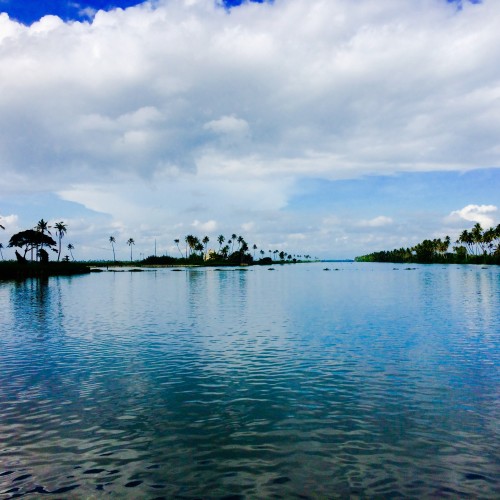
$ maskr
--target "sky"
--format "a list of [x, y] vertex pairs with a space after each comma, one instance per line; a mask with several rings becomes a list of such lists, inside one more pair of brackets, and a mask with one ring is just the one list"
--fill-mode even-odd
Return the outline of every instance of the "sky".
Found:
[[250, 246], [324, 258], [351, 258], [374, 251], [411, 246], [427, 238], [452, 237], [480, 222], [486, 228], [500, 223], [500, 4], [498, 0], [469, 1], [427, 0], [281, 0], [253, 2], [210, 0], [115, 0], [70, 1], [0, 0], [0, 224], [4, 258], [14, 258], [13, 249], [6, 249], [11, 234], [35, 226], [39, 219], [68, 224], [63, 244], [72, 243], [76, 259], [111, 259], [110, 235], [115, 237], [117, 258], [127, 259], [131, 252], [125, 241], [133, 237], [135, 257], [164, 253], [176, 255], [175, 239], [188, 235], [209, 236], [213, 249], [218, 235], [242, 234]]

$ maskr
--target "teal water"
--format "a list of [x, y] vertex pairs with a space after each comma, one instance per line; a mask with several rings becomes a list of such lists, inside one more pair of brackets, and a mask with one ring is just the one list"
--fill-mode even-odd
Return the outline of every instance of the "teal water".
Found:
[[0, 284], [0, 498], [37, 498], [50, 494], [58, 498], [324, 498], [353, 497], [403, 498], [456, 497], [500, 498], [499, 462], [500, 271], [498, 267], [461, 266], [405, 266], [377, 264], [327, 263], [227, 270], [195, 269], [177, 272], [167, 269], [138, 273], [118, 272]]

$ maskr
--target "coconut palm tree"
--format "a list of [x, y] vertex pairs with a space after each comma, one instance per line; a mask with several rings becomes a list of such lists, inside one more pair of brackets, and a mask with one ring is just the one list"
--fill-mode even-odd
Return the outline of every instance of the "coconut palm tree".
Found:
[[483, 239], [483, 231], [482, 227], [480, 223], [476, 223], [472, 229], [471, 231], [471, 235], [473, 243], [475, 244], [477, 249], [477, 250], [478, 255], [480, 250], [484, 255], [485, 247]]
[[218, 236], [217, 240], [219, 244], [219, 253], [221, 250], [222, 244], [225, 240], [225, 238], [222, 234]]
[[58, 261], [60, 260], [61, 250], [62, 249], [61, 244], [63, 236], [65, 235], [67, 231], [67, 227], [65, 223], [61, 221], [62, 222], [56, 222], [54, 226], [56, 230], [56, 234], [58, 239]]
[[241, 248], [244, 242], [244, 240], [242, 236], [238, 236], [237, 241], [239, 246], [238, 249], [241, 250]]
[[181, 250], [180, 249], [179, 245], [180, 241], [180, 239], [174, 239], [174, 243], [176, 244], [182, 259], [184, 257]]
[[[42, 234], [42, 239], [43, 239], [44, 234], [46, 230], [48, 234], [50, 234], [48, 222], [46, 221], [42, 218], [37, 224], [34, 229]], [[38, 259], [38, 245], [36, 245], [36, 253]], [[40, 248], [43, 248], [44, 244], [44, 242], [40, 243]], [[31, 258], [33, 261], [33, 254]]]
[[74, 249], [74, 245], [70, 243], [69, 243], [67, 247], [67, 248], [69, 251], [71, 255], [73, 261], [75, 260], [73, 255], [72, 250]]
[[237, 237], [238, 236], [234, 233], [233, 233], [230, 239], [231, 239], [231, 253], [233, 253], [234, 242], [236, 241]]
[[130, 246], [130, 261], [132, 262], [133, 258], [133, 254], [132, 249], [134, 244], [135, 246], [135, 242], [133, 238], [129, 238], [126, 243]]
[[2, 259], [3, 261], [4, 259], [4, 255], [3, 257], [2, 249], [4, 248], [2, 243], [0, 243], [0, 255]]
[[206, 255], [207, 251], [207, 245], [209, 241], [209, 237], [207, 236], [205, 236], [202, 241], [202, 242], [204, 246], [204, 252]]
[[195, 236], [191, 235], [187, 235], [185, 238], [186, 246], [186, 258], [188, 258], [188, 247], [189, 249], [189, 257], [194, 250], [198, 242], [198, 240]]
[[116, 242], [115, 238], [114, 236], [110, 236], [109, 239], [109, 241], [112, 247], [113, 254], [113, 258], [114, 262], [116, 262], [115, 251], [114, 245]]
[[258, 248], [256, 244], [253, 244], [253, 257], [255, 260], [255, 252], [257, 249]]

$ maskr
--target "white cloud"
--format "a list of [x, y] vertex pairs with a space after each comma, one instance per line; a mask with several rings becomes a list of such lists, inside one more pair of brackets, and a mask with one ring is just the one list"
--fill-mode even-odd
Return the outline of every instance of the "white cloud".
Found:
[[369, 227], [373, 228], [387, 226], [392, 224], [393, 222], [392, 218], [385, 216], [381, 215], [369, 220], [364, 220], [359, 223], [359, 226], [364, 227]]
[[[179, 223], [188, 228], [195, 218], [217, 222], [218, 227], [240, 228], [241, 221], [252, 220], [256, 231], [279, 218], [304, 178], [338, 180], [406, 171], [465, 170], [500, 164], [500, 66], [491, 62], [498, 58], [500, 1], [485, 0], [479, 5], [466, 4], [460, 12], [446, 1], [424, 0], [409, 2], [358, 0], [282, 0], [269, 4], [246, 3], [228, 13], [212, 0], [158, 0], [127, 9], [97, 12], [91, 22], [66, 23], [49, 15], [29, 28], [0, 15], [0, 194], [45, 190], [111, 216], [113, 223], [123, 228], [166, 231]], [[363, 221], [369, 227], [381, 227], [389, 220], [378, 218]], [[290, 234], [310, 233], [290, 224]]]
[[459, 210], [451, 212], [450, 217], [452, 218], [456, 216], [463, 220], [480, 223], [483, 228], [488, 228], [494, 225], [495, 221], [494, 215], [498, 209], [495, 205], [476, 205], [470, 204]]
[[216, 221], [214, 220], [210, 220], [205, 222], [201, 222], [197, 220], [193, 221], [192, 226], [194, 228], [198, 231], [211, 233], [215, 231], [216, 231], [218, 226]]
[[12, 232], [12, 228], [17, 228], [18, 221], [19, 219], [18, 215], [12, 214], [4, 216], [0, 214], [0, 225], [1, 225], [7, 230], [11, 230]]

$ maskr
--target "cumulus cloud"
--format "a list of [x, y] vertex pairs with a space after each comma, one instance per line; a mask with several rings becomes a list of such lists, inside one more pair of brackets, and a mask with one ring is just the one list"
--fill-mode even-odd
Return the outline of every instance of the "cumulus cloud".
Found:
[[364, 227], [369, 227], [374, 228], [386, 226], [391, 225], [393, 222], [392, 218], [385, 216], [378, 216], [374, 218], [369, 220], [364, 220], [359, 223], [359, 226]]
[[[202, 212], [207, 220], [228, 221], [255, 220], [255, 211], [284, 210], [300, 181], [307, 177], [332, 180], [359, 178], [367, 174], [384, 175], [402, 171], [463, 170], [499, 164], [500, 108], [500, 66], [495, 64], [500, 44], [500, 1], [486, 0], [478, 5], [466, 3], [460, 11], [446, 1], [424, 0], [418, 2], [322, 0], [282, 0], [265, 4], [245, 3], [229, 12], [212, 0], [156, 0], [126, 9], [89, 12], [90, 21], [66, 23], [50, 15], [28, 28], [0, 14], [0, 193], [46, 190], [59, 193], [65, 199], [108, 214], [121, 224], [130, 214], [131, 225], [143, 220], [189, 223]], [[383, 225], [388, 221], [373, 219], [370, 224]]]
[[458, 217], [463, 220], [480, 223], [483, 228], [488, 228], [494, 225], [495, 221], [494, 215], [498, 209], [495, 205], [476, 205], [470, 204], [459, 210], [453, 211], [450, 215], [451, 218]]
[[12, 228], [17, 228], [18, 220], [19, 219], [18, 215], [14, 214], [12, 214], [4, 216], [0, 214], [0, 225], [1, 225], [6, 229], [12, 230]]

